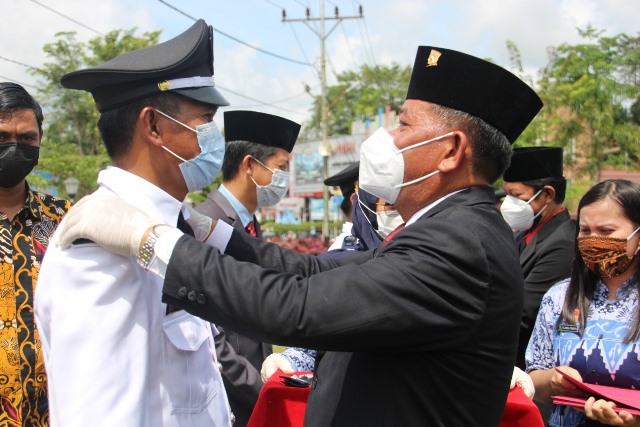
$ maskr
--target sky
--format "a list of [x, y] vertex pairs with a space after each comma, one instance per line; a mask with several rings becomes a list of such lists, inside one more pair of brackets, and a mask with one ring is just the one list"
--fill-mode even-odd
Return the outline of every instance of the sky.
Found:
[[[320, 18], [321, 0], [4, 0], [0, 0], [2, 15], [0, 33], [0, 81], [16, 81], [34, 93], [37, 81], [22, 64], [38, 67], [48, 60], [42, 48], [45, 44], [54, 42], [56, 32], [75, 31], [78, 39], [85, 41], [115, 29], [138, 28], [139, 32], [162, 30], [161, 42], [174, 37], [193, 25], [192, 17], [205, 19], [214, 29], [215, 84], [232, 105], [226, 109], [247, 109], [276, 114], [301, 123], [309, 120], [313, 97], [304, 90], [308, 85], [312, 95], [320, 95], [320, 42], [318, 22], [282, 22], [282, 9], [289, 19], [302, 19], [308, 7], [312, 18]], [[362, 65], [413, 65], [417, 47], [421, 45], [449, 48], [491, 60], [506, 68], [511, 67], [506, 41], [513, 41], [519, 49], [524, 69], [535, 79], [536, 71], [548, 63], [547, 48], [564, 43], [582, 43], [577, 30], [590, 24], [610, 36], [622, 33], [637, 35], [640, 31], [637, 0], [360, 0], [324, 0], [324, 16], [334, 18], [336, 6], [341, 17], [358, 16], [358, 6], [363, 5], [363, 19], [326, 20], [326, 31], [333, 29], [326, 39], [328, 85], [336, 83], [335, 75]], [[215, 121], [222, 127], [222, 115], [218, 114]]]

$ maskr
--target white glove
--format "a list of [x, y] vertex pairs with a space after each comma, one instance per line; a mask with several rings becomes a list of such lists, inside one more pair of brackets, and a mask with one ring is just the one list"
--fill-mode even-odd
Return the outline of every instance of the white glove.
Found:
[[66, 215], [62, 224], [58, 229], [59, 237], [58, 236], [59, 245], [65, 248], [70, 246], [75, 240], [83, 238], [91, 240], [109, 251], [124, 256], [137, 256], [144, 236], [147, 230], [159, 222], [151, 220], [145, 212], [127, 203], [120, 198], [112, 195], [100, 194], [93, 194], [83, 198], [70, 209]]
[[290, 374], [295, 372], [292, 367], [291, 364], [285, 357], [278, 353], [273, 353], [264, 360], [261, 370], [261, 376], [264, 383], [278, 370], [280, 370], [284, 373]]
[[188, 218], [185, 217], [187, 222], [192, 228], [194, 233], [194, 237], [199, 241], [204, 242], [211, 233], [212, 218], [200, 213], [190, 206], [185, 204], [184, 206], [186, 207], [189, 214]]
[[510, 385], [510, 389], [512, 389], [516, 386], [520, 387], [529, 398], [533, 399], [535, 392], [535, 388], [532, 380], [530, 376], [519, 368], [515, 366], [514, 368]]

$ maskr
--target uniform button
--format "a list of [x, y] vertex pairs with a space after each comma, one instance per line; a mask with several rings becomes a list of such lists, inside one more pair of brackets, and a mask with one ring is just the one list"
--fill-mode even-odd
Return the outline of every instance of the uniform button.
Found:
[[198, 294], [197, 298], [197, 302], [201, 304], [205, 304], [207, 300], [205, 295], [203, 294]]
[[181, 287], [178, 292], [178, 296], [183, 298], [184, 297], [187, 295], [187, 288], [185, 287]]
[[188, 296], [187, 296], [190, 301], [195, 301], [197, 298], [197, 293], [193, 290], [188, 293]]

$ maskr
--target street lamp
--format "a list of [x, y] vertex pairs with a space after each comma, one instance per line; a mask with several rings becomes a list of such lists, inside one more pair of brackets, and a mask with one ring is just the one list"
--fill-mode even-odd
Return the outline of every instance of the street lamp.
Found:
[[69, 197], [71, 202], [73, 203], [74, 201], [74, 197], [76, 196], [80, 182], [78, 179], [72, 176], [70, 176], [64, 180], [65, 188], [66, 192]]

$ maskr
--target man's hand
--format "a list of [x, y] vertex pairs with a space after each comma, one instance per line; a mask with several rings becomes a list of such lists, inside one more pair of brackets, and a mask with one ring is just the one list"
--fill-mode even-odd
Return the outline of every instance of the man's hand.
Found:
[[514, 367], [510, 387], [512, 389], [517, 386], [521, 388], [527, 396], [531, 399], [533, 399], [535, 392], [535, 388], [532, 380], [528, 374], [517, 367]]
[[115, 196], [102, 194], [93, 194], [83, 198], [69, 210], [64, 219], [62, 226], [58, 228], [59, 238], [59, 246], [68, 247], [76, 240], [84, 238], [92, 241], [110, 251], [123, 256], [138, 256], [141, 244], [149, 229], [159, 223], [150, 219], [146, 213]]
[[273, 353], [267, 357], [264, 361], [262, 365], [261, 372], [261, 377], [264, 383], [278, 370], [280, 370], [284, 373], [289, 374], [293, 373], [294, 371], [289, 361], [279, 353]]

